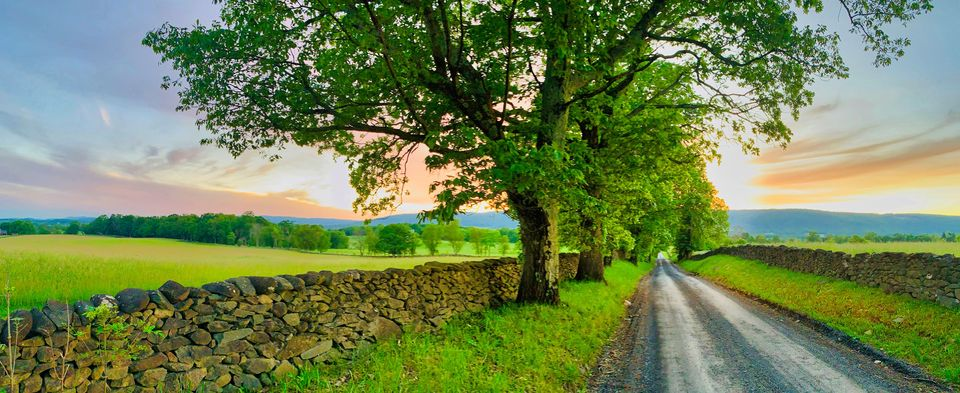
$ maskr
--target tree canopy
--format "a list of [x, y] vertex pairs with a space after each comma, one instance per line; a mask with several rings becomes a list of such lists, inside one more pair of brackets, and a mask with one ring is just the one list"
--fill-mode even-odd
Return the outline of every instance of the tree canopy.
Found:
[[[716, 140], [719, 130], [753, 150], [753, 139], [785, 143], [791, 137], [783, 115], [797, 116], [800, 108], [813, 102], [809, 85], [817, 78], [844, 78], [848, 72], [838, 52], [839, 35], [824, 26], [798, 24], [798, 14], [824, 11], [821, 0], [765, 0], [761, 1], [693, 0], [590, 1], [554, 0], [447, 1], [371, 0], [224, 0], [218, 22], [181, 28], [167, 24], [148, 34], [143, 41], [170, 63], [179, 75], [165, 79], [162, 86], [178, 90], [181, 110], [197, 111], [199, 125], [213, 134], [205, 143], [214, 143], [237, 155], [252, 148], [275, 158], [291, 143], [334, 152], [348, 160], [351, 183], [358, 193], [355, 208], [376, 214], [395, 204], [404, 187], [406, 163], [417, 148], [427, 149], [426, 167], [450, 171], [452, 175], [432, 185], [437, 205], [423, 216], [448, 220], [465, 206], [484, 203], [511, 211], [520, 221], [524, 263], [518, 301], [558, 302], [557, 242], [559, 206], [594, 199], [585, 187], [587, 176], [596, 163], [575, 152], [582, 136], [571, 113], [582, 101], [616, 96], [615, 92], [639, 85], [629, 113], [644, 115], [659, 109], [698, 110], [700, 120], [688, 128], [703, 140]], [[929, 0], [839, 1], [853, 31], [882, 66], [902, 55], [907, 40], [886, 34], [886, 26], [912, 19], [933, 8]], [[664, 84], [643, 85], [646, 75], [666, 65], [676, 68], [675, 78]], [[677, 103], [668, 93], [676, 89], [697, 91], [695, 99]], [[591, 105], [585, 113], [597, 118], [604, 115], [602, 105]]]

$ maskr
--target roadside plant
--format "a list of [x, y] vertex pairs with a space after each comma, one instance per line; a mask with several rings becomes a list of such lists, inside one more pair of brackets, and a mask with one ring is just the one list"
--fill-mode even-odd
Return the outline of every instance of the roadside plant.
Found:
[[[119, 313], [116, 306], [109, 304], [101, 304], [100, 306], [88, 308], [84, 313], [90, 324], [90, 333], [94, 347], [77, 356], [86, 359], [92, 358], [99, 366], [105, 367], [114, 362], [126, 360], [135, 360], [150, 349], [143, 341], [149, 337], [164, 338], [165, 334], [153, 325], [144, 320], [135, 320], [126, 315]], [[83, 338], [86, 332], [76, 332], [76, 338]]]
[[[19, 331], [20, 323], [20, 319], [13, 317], [12, 313], [11, 300], [15, 289], [10, 285], [10, 278], [8, 273], [2, 294], [5, 301], [6, 319], [6, 340], [7, 344], [0, 343], [0, 353], [6, 353], [4, 361], [0, 362], [0, 366], [6, 379], [9, 384], [9, 393], [16, 393], [18, 390], [18, 382], [15, 376], [15, 365], [18, 352], [16, 338], [13, 333]], [[7, 392], [7, 388], [0, 388], [0, 392]]]

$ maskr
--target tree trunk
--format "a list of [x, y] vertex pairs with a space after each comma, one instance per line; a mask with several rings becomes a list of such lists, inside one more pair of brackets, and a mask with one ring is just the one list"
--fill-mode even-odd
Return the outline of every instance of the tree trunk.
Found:
[[546, 204], [531, 197], [514, 192], [509, 192], [508, 196], [512, 206], [516, 212], [519, 220], [522, 249], [522, 271], [517, 299], [518, 303], [536, 303], [557, 304], [559, 300], [558, 279], [559, 275], [558, 222], [558, 210], [556, 205]]
[[581, 230], [585, 233], [590, 234], [590, 239], [585, 249], [580, 252], [576, 280], [581, 281], [604, 281], [604, 262], [601, 248], [599, 243], [602, 236], [602, 231], [598, 222], [592, 218], [584, 217], [581, 222]]

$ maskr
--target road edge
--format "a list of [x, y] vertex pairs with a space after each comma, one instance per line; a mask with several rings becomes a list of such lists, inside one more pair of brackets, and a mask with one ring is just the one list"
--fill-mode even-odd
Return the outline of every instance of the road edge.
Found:
[[609, 378], [616, 370], [611, 366], [620, 363], [624, 356], [629, 356], [632, 348], [625, 348], [625, 341], [633, 342], [630, 337], [637, 334], [636, 323], [643, 323], [643, 316], [642, 312], [647, 301], [647, 292], [645, 288], [652, 275], [653, 269], [639, 280], [632, 295], [624, 301], [630, 302], [626, 306], [627, 310], [617, 330], [604, 345], [596, 363], [592, 368], [586, 384], [586, 391], [591, 392], [602, 391], [605, 383], [605, 378]]
[[901, 374], [905, 377], [948, 392], [956, 392], [951, 386], [931, 375], [918, 366], [887, 354], [883, 351], [876, 348], [853, 337], [846, 333], [808, 315], [795, 311], [777, 303], [763, 299], [753, 294], [686, 270], [676, 263], [677, 268], [689, 275], [700, 278], [713, 284], [752, 300], [788, 317], [793, 319], [830, 339], [843, 345], [852, 350], [880, 361], [887, 367]]

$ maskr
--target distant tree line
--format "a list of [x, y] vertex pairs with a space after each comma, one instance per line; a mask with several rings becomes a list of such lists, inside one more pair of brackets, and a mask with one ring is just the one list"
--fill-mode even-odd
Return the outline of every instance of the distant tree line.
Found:
[[460, 254], [468, 243], [472, 245], [473, 253], [477, 255], [507, 254], [514, 249], [513, 244], [518, 242], [519, 235], [516, 229], [461, 228], [457, 221], [444, 224], [427, 223], [354, 226], [336, 230], [327, 229], [319, 225], [297, 224], [290, 221], [273, 222], [249, 212], [242, 215], [209, 213], [201, 215], [140, 216], [115, 214], [101, 216], [86, 224], [75, 221], [68, 224], [38, 224], [27, 219], [0, 223], [0, 230], [9, 235], [56, 234], [83, 234], [139, 238], [163, 238], [205, 243], [276, 248], [287, 248], [322, 252], [331, 249], [355, 249], [364, 255], [384, 254], [397, 256], [416, 254], [417, 246], [424, 245], [430, 255], [440, 254], [442, 243], [450, 244], [447, 253]]
[[776, 244], [791, 240], [800, 240], [810, 242], [818, 242], [842, 244], [847, 243], [879, 243], [902, 242], [960, 242], [960, 235], [953, 232], [943, 232], [939, 234], [908, 234], [898, 233], [886, 235], [881, 235], [871, 231], [861, 235], [840, 235], [826, 234], [810, 231], [805, 236], [797, 238], [791, 237], [782, 237], [778, 235], [752, 235], [748, 233], [743, 233], [732, 237], [730, 242], [741, 244]]

